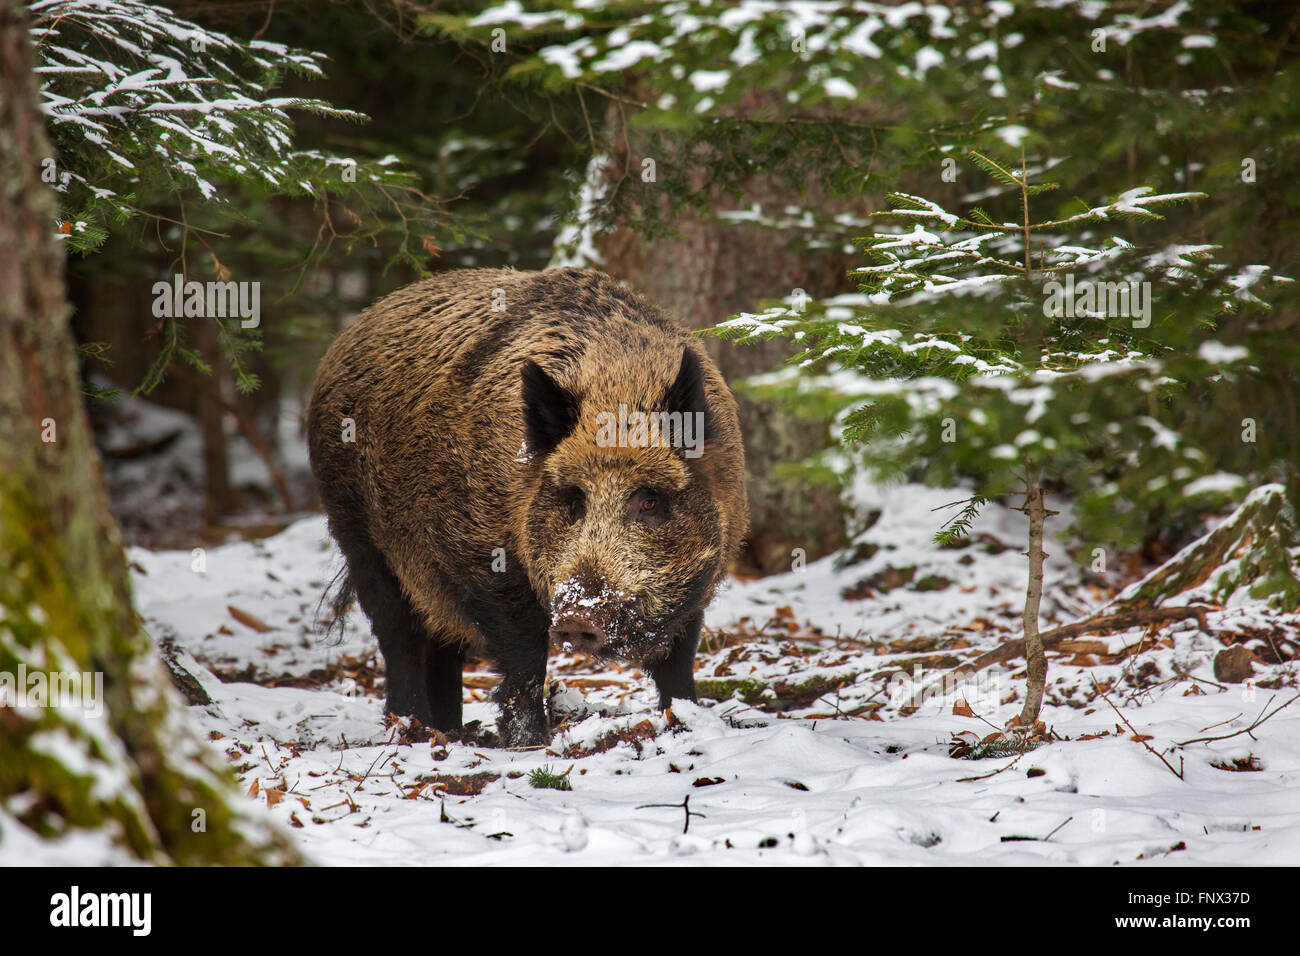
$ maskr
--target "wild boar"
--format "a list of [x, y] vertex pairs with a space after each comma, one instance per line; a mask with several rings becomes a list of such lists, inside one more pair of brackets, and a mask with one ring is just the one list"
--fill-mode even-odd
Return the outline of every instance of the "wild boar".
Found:
[[503, 677], [494, 695], [502, 711], [497, 730], [504, 746], [531, 745], [550, 740], [544, 690], [548, 641], [643, 667], [655, 681], [663, 708], [675, 698], [695, 699], [693, 668], [703, 614], [747, 530], [743, 453], [736, 404], [720, 373], [699, 344], [664, 313], [602, 273], [569, 269], [535, 272], [482, 269], [450, 272], [407, 286], [371, 306], [336, 339], [319, 367], [308, 414], [310, 460], [332, 533], [347, 563], [334, 599], [335, 616], [355, 598], [369, 618], [386, 664], [388, 710], [444, 731], [462, 727], [462, 664], [469, 653], [492, 659]]

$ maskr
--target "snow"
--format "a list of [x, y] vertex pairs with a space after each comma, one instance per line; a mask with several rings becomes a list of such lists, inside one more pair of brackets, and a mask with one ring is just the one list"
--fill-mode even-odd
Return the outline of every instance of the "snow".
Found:
[[655, 44], [644, 41], [633, 41], [614, 50], [602, 60], [593, 65], [593, 69], [597, 72], [618, 72], [629, 68], [644, 59], [657, 57], [662, 49]]
[[0, 866], [82, 867], [89, 866], [130, 866], [139, 864], [121, 844], [122, 835], [116, 822], [102, 829], [90, 831], [82, 829], [74, 830], [64, 836], [53, 838], [40, 837], [0, 806]]
[[[889, 210], [889, 215], [908, 216], [937, 219], [950, 227], [955, 226], [959, 220], [958, 216], [947, 211], [932, 201], [918, 196], [899, 192], [894, 194], [902, 200], [913, 204], [915, 208], [908, 209], [898, 208]], [[938, 238], [932, 234], [924, 232], [918, 225], [908, 238], [923, 240], [927, 242], [938, 242]]]
[[1222, 472], [1217, 472], [1213, 474], [1203, 476], [1187, 484], [1182, 491], [1185, 496], [1190, 497], [1201, 494], [1232, 494], [1236, 492], [1245, 484], [1245, 480], [1240, 476]]
[[[562, 12], [544, 12], [538, 13], [526, 12], [519, 0], [505, 0], [505, 2], [496, 7], [480, 13], [469, 21], [470, 26], [475, 27], [511, 23], [515, 23], [526, 27], [552, 24], [558, 21], [570, 24], [575, 19]], [[579, 17], [576, 22], [581, 22]]]
[[1000, 128], [996, 131], [996, 135], [1009, 146], [1014, 148], [1019, 146], [1028, 135], [1030, 131], [1025, 127], [1018, 124], [1011, 124]]
[[824, 82], [823, 87], [828, 95], [833, 98], [850, 99], [855, 99], [857, 96], [857, 90], [852, 84], [841, 78], [830, 78]]
[[942, 64], [945, 60], [944, 55], [930, 46], [926, 46], [917, 51], [915, 63], [915, 71], [917, 76], [923, 78], [929, 69]]
[[1249, 357], [1249, 351], [1246, 347], [1237, 345], [1229, 345], [1213, 340], [1208, 340], [1201, 343], [1197, 353], [1199, 358], [1211, 364], [1226, 364], [1242, 360]]
[[[729, 583], [708, 611], [697, 682], [763, 680], [770, 688], [760, 707], [738, 696], [675, 705], [669, 720], [644, 674], [555, 651], [550, 662], [554, 707], [565, 719], [546, 750], [509, 751], [478, 745], [403, 742], [399, 729], [383, 726], [377, 645], [359, 611], [348, 615], [339, 644], [321, 643], [313, 623], [321, 588], [340, 564], [319, 516], [299, 521], [274, 537], [208, 549], [204, 573], [195, 573], [191, 551], [130, 550], [136, 601], [154, 638], [168, 641], [214, 701], [191, 712], [235, 766], [251, 809], [282, 822], [312, 860], [329, 865], [911, 864], [1255, 865], [1293, 863], [1300, 851], [1300, 708], [1286, 709], [1247, 736], [1180, 748], [1186, 779], [1180, 780], [1140, 744], [1090, 688], [1095, 677], [1154, 747], [1244, 728], [1275, 695], [1283, 703], [1294, 691], [1213, 683], [1210, 661], [1222, 644], [1190, 620], [1163, 632], [1173, 639], [1123, 663], [1078, 665], [1053, 654], [1043, 720], [1062, 738], [1020, 757], [968, 761], [948, 756], [953, 734], [999, 728], [1021, 707], [1022, 663], [993, 667], [908, 709], [914, 689], [946, 671], [945, 657], [966, 660], [1017, 634], [1024, 589], [1024, 516], [993, 503], [975, 521], [969, 546], [941, 549], [931, 538], [963, 491], [859, 482], [850, 494], [859, 531], [850, 548], [785, 575]], [[1081, 584], [1066, 541], [1048, 540], [1043, 626], [1078, 619], [1104, 604], [1109, 592]], [[112, 858], [111, 846], [28, 845], [0, 809], [0, 863], [21, 855], [90, 863]], [[1257, 603], [1235, 602], [1209, 616], [1212, 628], [1283, 626]], [[494, 724], [489, 671], [466, 673], [466, 720]], [[773, 686], [824, 678], [822, 696], [781, 704]], [[540, 767], [565, 776], [572, 790], [533, 789], [527, 775]], [[1264, 767], [1258, 772], [1229, 773], [1210, 764], [1252, 756]], [[1116, 653], [1145, 635], [1138, 629], [1096, 639]], [[494, 774], [477, 795], [455, 795], [468, 774]], [[1259, 668], [1259, 681], [1287, 676], [1294, 664]], [[1154, 665], [1160, 677], [1136, 682], [1137, 663]], [[977, 718], [954, 714], [957, 699], [967, 699]]]
[[606, 174], [607, 156], [598, 153], [589, 160], [584, 176], [578, 187], [571, 221], [564, 222], [554, 238], [552, 257], [547, 268], [573, 267], [585, 268], [602, 264], [603, 256], [597, 246], [596, 220], [597, 208], [604, 199], [608, 189]]
[[697, 92], [711, 92], [725, 87], [730, 78], [730, 73], [726, 71], [716, 71], [698, 70], [689, 75], [689, 81]]

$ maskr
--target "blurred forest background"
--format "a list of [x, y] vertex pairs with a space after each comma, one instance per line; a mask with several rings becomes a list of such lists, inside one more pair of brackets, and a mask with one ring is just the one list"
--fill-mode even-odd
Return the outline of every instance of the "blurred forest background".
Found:
[[[367, 303], [429, 271], [472, 266], [573, 264], [609, 270], [697, 329], [777, 306], [748, 346], [708, 341], [742, 401], [755, 523], [745, 572], [787, 571], [795, 548], [811, 559], [843, 546], [857, 529], [839, 505], [842, 485], [863, 469], [971, 486], [976, 495], [1009, 493], [1045, 461], [1047, 488], [1079, 497], [1092, 536], [1140, 558], [1161, 558], [1198, 533], [1200, 515], [1222, 509], [1265, 480], [1285, 480], [1294, 503], [1300, 439], [1295, 393], [1299, 355], [1295, 284], [1273, 279], [1294, 275], [1300, 190], [1295, 57], [1300, 11], [1271, 2], [835, 3], [574, 3], [237, 0], [149, 4], [34, 3], [46, 87], [59, 168], [85, 177], [62, 192], [70, 245], [69, 292], [112, 502], [130, 540], [169, 547], [270, 530], [314, 505], [299, 428], [314, 365], [337, 329]], [[938, 282], [859, 287], [876, 237], [922, 225], [972, 230], [926, 213], [927, 206], [1019, 225], [1018, 169], [1031, 181], [1059, 184], [1034, 211], [1057, 223], [1144, 186], [1179, 199], [1156, 216], [1130, 205], [1058, 228], [1040, 249], [1093, 250], [1072, 260], [1080, 275], [1156, 279], [1153, 326], [1138, 332], [1125, 316], [1042, 325], [1042, 292], [1027, 273], [1011, 296], [939, 296]], [[84, 97], [143, 112], [149, 99], [184, 101], [175, 90], [67, 71], [71, 51], [135, 76], [171, 31], [189, 77], [232, 71], [250, 101], [304, 97], [283, 112], [296, 166], [280, 177], [256, 174], [277, 147], [259, 141], [260, 110], [229, 106], [231, 131], [200, 117], [201, 136], [179, 146], [166, 129], [113, 115], [101, 137], [59, 115]], [[1032, 374], [1065, 354], [1061, 372], [1118, 359], [1101, 384], [1025, 419], [960, 393], [942, 413], [919, 408], [925, 381], [966, 379], [947, 354], [965, 335], [972, 367]], [[174, 276], [261, 283], [261, 324], [155, 316], [153, 285]], [[912, 398], [878, 392], [863, 420], [863, 388], [831, 374], [845, 369], [873, 380], [904, 382]], [[124, 42], [107, 42], [102, 11], [114, 7], [163, 25], [143, 33], [116, 20]], [[956, 406], [962, 422], [996, 419], [980, 440], [935, 437]], [[869, 348], [860, 330], [903, 330], [910, 348]], [[900, 207], [890, 193], [924, 197], [894, 229], [872, 215]], [[797, 377], [768, 376], [811, 342]], [[268, 65], [256, 52], [270, 43], [300, 52]], [[212, 34], [206, 44], [183, 43], [185, 23]], [[130, 170], [105, 158], [107, 146], [134, 160]], [[1206, 340], [1250, 352], [1204, 352]], [[1098, 441], [1068, 444], [1095, 428]]]

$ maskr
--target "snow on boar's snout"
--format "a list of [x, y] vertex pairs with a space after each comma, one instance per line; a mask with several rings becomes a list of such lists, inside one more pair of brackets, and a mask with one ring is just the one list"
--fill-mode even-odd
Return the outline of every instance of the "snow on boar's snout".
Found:
[[534, 363], [525, 364], [523, 375], [527, 449], [541, 460], [538, 487], [528, 509], [529, 560], [548, 591], [552, 643], [590, 654], [648, 664], [667, 658], [680, 632], [699, 619], [724, 569], [725, 528], [708, 471], [711, 419], [701, 363], [690, 347], [681, 350], [675, 377], [665, 380], [658, 396], [626, 395], [626, 402], [593, 402], [567, 392]]

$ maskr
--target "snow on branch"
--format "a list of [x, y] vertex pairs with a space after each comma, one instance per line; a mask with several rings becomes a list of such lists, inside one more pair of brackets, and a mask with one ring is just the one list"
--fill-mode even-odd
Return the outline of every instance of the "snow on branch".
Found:
[[293, 151], [291, 113], [299, 110], [356, 121], [365, 117], [317, 99], [268, 95], [287, 74], [323, 76], [325, 55], [260, 40], [242, 41], [187, 21], [166, 8], [139, 0], [38, 0], [30, 5], [43, 110], [49, 118], [51, 138], [58, 152], [54, 182], [66, 207], [78, 210], [96, 207], [129, 216], [134, 193], [144, 185], [160, 185], [175, 191], [196, 190], [206, 200], [220, 201], [222, 180], [255, 179], [273, 189], [294, 193], [313, 192], [311, 171], [321, 167], [319, 156]]

